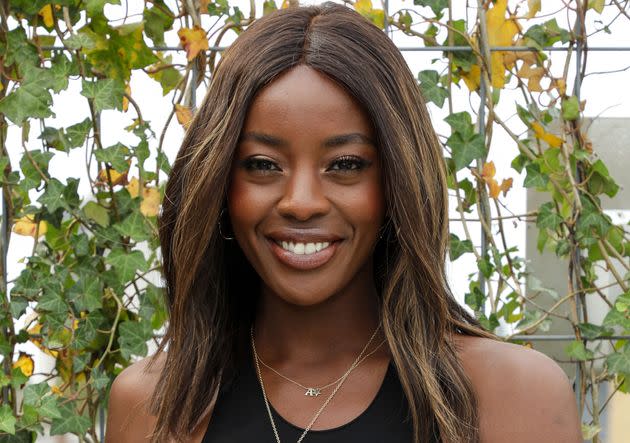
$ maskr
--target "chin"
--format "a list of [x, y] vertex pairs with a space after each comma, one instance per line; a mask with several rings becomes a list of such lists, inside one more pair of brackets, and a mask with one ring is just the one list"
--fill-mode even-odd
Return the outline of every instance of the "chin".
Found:
[[[322, 285], [310, 284], [307, 286], [294, 286], [289, 289], [285, 288], [273, 288], [270, 292], [287, 304], [305, 308], [319, 305], [329, 300], [334, 297], [334, 291], [330, 291], [322, 290]], [[319, 289], [314, 291], [314, 288]]]

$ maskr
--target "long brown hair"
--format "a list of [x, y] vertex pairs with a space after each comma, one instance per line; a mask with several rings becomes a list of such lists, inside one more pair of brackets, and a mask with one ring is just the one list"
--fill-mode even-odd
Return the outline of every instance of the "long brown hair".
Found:
[[344, 6], [328, 3], [318, 6], [290, 8], [276, 11], [254, 22], [223, 54], [204, 100], [187, 131], [167, 185], [160, 222], [160, 237], [170, 317], [168, 329], [158, 351], [169, 347], [159, 381], [152, 398], [152, 412], [158, 417], [153, 442], [189, 436], [219, 391], [220, 384], [230, 383], [247, 343], [243, 337], [253, 319], [259, 279], [235, 243], [223, 240], [219, 230], [232, 160], [247, 111], [257, 91], [286, 70], [305, 64], [337, 82], [363, 106], [374, 126], [383, 169], [388, 221], [387, 230], [375, 249], [375, 283], [380, 294], [383, 328], [408, 402], [416, 443], [437, 438], [451, 442], [479, 442], [477, 403], [471, 386], [460, 364], [450, 334], [457, 332], [469, 335], [492, 337], [456, 302], [449, 289], [444, 269], [448, 228], [445, 168], [441, 149], [416, 82], [400, 52], [385, 34], [356, 12]]

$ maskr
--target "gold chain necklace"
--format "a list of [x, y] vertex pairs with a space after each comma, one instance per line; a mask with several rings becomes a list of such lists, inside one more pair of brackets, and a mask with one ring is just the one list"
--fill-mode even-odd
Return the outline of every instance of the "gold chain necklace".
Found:
[[[363, 359], [363, 355], [373, 340], [380, 328], [380, 324], [379, 324], [372, 335], [369, 340], [348, 370], [346, 372], [341, 378], [339, 382], [333, 391], [315, 414], [297, 441], [297, 443], [301, 443], [306, 435], [322, 412], [343, 384], [352, 371], [356, 368]], [[277, 443], [281, 443], [266, 393], [259, 362], [260, 362], [255, 345], [253, 330], [253, 325], [250, 330], [251, 344], [254, 356], [258, 378], [261, 386], [263, 397], [270, 421]], [[385, 342], [383, 341], [378, 345], [377, 349]], [[373, 350], [370, 354], [374, 352]]]
[[[274, 368], [269, 365], [265, 362], [258, 355], [258, 361], [264, 366], [282, 378], [296, 385], [305, 390], [305, 396], [316, 397], [320, 395], [322, 391], [336, 384], [341, 381], [345, 374], [340, 377], [334, 381], [323, 386], [319, 387], [309, 387], [302, 384], [286, 376], [278, 371]], [[386, 340], [384, 340], [371, 351], [367, 354], [361, 357], [356, 366], [359, 366], [364, 360], [368, 358], [372, 355], [384, 344]]]

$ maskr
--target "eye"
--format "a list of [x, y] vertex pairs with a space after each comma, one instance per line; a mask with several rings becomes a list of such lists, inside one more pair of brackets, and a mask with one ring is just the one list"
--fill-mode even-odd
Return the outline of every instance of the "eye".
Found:
[[342, 156], [334, 161], [328, 169], [329, 171], [342, 172], [356, 172], [364, 169], [372, 163], [358, 156]]
[[280, 168], [276, 164], [276, 163], [269, 159], [260, 157], [251, 157], [242, 161], [241, 164], [247, 171], [255, 172], [264, 174], [269, 173], [275, 171], [280, 171]]

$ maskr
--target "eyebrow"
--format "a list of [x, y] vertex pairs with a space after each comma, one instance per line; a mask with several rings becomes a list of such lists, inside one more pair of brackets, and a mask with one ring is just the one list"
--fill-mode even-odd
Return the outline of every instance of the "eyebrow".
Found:
[[[360, 144], [367, 144], [375, 146], [375, 142], [369, 137], [360, 133], [351, 133], [347, 134], [337, 135], [324, 140], [322, 146], [326, 148], [331, 148], [353, 143]], [[289, 144], [286, 140], [267, 134], [253, 131], [249, 131], [241, 136], [240, 142], [251, 140], [271, 147], [283, 148], [288, 146]]]

